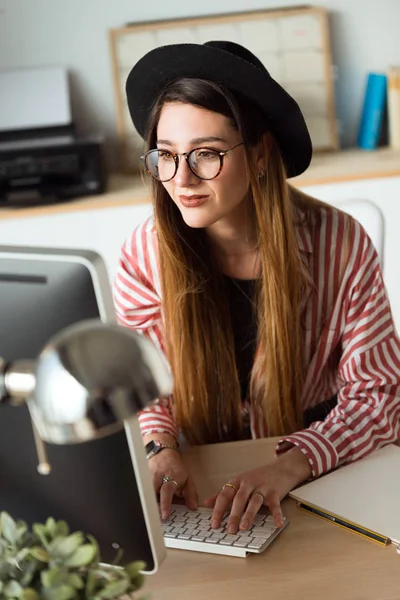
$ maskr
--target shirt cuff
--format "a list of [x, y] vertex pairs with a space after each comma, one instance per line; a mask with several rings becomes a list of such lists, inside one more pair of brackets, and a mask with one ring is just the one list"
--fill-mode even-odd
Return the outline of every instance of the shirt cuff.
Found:
[[146, 436], [155, 433], [162, 433], [170, 435], [178, 441], [178, 429], [176, 423], [169, 415], [161, 414], [156, 414], [145, 411], [137, 415], [142, 436]]
[[281, 439], [276, 446], [276, 454], [279, 455], [283, 453], [293, 446], [297, 447], [301, 450], [308, 460], [311, 468], [313, 479], [335, 468], [339, 465], [339, 456], [333, 444], [324, 436], [315, 430], [307, 429]]

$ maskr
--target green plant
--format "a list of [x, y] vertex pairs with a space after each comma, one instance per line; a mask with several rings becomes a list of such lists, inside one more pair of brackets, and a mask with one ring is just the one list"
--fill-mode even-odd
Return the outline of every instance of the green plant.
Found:
[[67, 523], [49, 518], [45, 524], [36, 524], [30, 529], [24, 521], [14, 521], [8, 513], [2, 512], [0, 516], [0, 600], [91, 600], [114, 599], [134, 592], [143, 586], [143, 576], [140, 572], [146, 565], [142, 562], [135, 562], [120, 567], [118, 563], [121, 559], [121, 552], [116, 558], [113, 565], [102, 565], [98, 543], [92, 536], [77, 532], [70, 533]]

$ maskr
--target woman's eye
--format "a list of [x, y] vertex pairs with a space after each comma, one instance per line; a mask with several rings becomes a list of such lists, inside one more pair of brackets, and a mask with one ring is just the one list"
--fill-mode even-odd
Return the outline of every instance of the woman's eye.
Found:
[[216, 152], [208, 150], [200, 150], [197, 155], [197, 159], [212, 160], [216, 158], [218, 158], [218, 154]]
[[165, 161], [168, 160], [173, 160], [173, 158], [172, 154], [166, 151], [159, 151], [159, 158]]

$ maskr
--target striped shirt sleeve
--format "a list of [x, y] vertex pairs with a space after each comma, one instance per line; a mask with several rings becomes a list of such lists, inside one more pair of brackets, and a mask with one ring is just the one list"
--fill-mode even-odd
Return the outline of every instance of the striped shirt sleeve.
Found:
[[277, 446], [277, 454], [294, 445], [299, 447], [308, 459], [312, 470], [312, 476], [316, 477], [338, 466], [361, 458], [375, 449], [400, 439], [400, 342], [396, 333], [376, 251], [364, 230], [359, 226], [355, 241], [355, 258], [349, 273], [341, 323], [341, 355], [338, 371], [340, 386], [337, 405], [323, 421], [315, 422], [307, 429], [283, 438]]
[[[130, 328], [148, 337], [164, 356], [160, 290], [158, 265], [156, 257], [156, 249], [155, 234], [152, 217], [138, 226], [126, 241], [121, 250], [117, 273], [114, 280], [113, 291], [114, 303], [119, 324]], [[173, 411], [173, 404], [171, 398], [156, 399], [154, 404], [146, 408], [138, 414], [139, 425], [143, 436], [155, 433], [166, 433], [178, 438], [178, 430]]]

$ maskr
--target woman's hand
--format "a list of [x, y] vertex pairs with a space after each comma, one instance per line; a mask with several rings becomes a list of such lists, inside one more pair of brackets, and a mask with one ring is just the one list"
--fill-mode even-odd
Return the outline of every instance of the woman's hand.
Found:
[[222, 490], [205, 500], [205, 506], [214, 507], [211, 523], [212, 528], [220, 528], [222, 519], [231, 505], [227, 527], [228, 533], [236, 534], [238, 530], [247, 530], [254, 522], [255, 516], [263, 505], [269, 508], [278, 527], [282, 527], [284, 523], [280, 502], [291, 490], [311, 476], [311, 469], [308, 461], [300, 449], [294, 447], [265, 466], [241, 474], [229, 481]]
[[[195, 510], [198, 505], [198, 500], [196, 488], [185, 467], [181, 457], [177, 450], [165, 448], [156, 454], [147, 461], [152, 475], [154, 488], [159, 497], [161, 517], [164, 520], [168, 518], [170, 514], [172, 500], [174, 496], [183, 497], [187, 506], [191, 510]], [[165, 475], [172, 480], [164, 484], [163, 479]]]

